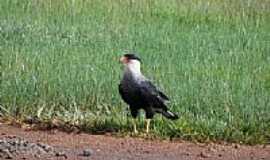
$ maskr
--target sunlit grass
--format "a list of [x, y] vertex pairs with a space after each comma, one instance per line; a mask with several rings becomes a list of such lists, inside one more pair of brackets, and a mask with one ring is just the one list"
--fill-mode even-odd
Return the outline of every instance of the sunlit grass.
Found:
[[[270, 17], [270, 3], [266, 0], [258, 0], [254, 1], [244, 0], [228, 1], [172, 0], [114, 1], [110, 0], [100, 1], [64, 1], [0, 0], [0, 35], [1, 75], [0, 108], [1, 114], [20, 117], [31, 116], [37, 116], [43, 119], [51, 119], [57, 117], [65, 121], [78, 122], [88, 130], [94, 131], [107, 128], [124, 132], [131, 130], [130, 117], [125, 105], [118, 94], [118, 84], [122, 73], [118, 58], [126, 50], [137, 51], [143, 60], [143, 72], [172, 98], [171, 106], [172, 110], [179, 113], [180, 121], [172, 122], [156, 116], [152, 128], [153, 134], [162, 137], [182, 138], [202, 141], [211, 140], [222, 140], [249, 143], [269, 143], [270, 135]], [[141, 131], [143, 128], [143, 119], [140, 123]]]

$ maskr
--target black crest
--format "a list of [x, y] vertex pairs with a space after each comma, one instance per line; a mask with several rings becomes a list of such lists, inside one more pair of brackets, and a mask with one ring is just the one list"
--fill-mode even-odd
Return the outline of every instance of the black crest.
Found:
[[141, 62], [141, 59], [135, 54], [124, 54], [124, 57], [128, 58], [130, 60], [137, 60]]

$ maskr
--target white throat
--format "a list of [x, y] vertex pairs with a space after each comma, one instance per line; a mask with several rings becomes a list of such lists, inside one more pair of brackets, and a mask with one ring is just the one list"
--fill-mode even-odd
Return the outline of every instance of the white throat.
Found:
[[137, 60], [131, 60], [126, 64], [126, 68], [125, 66], [127, 72], [130, 72], [133, 76], [138, 77], [138, 76], [142, 76], [142, 74], [140, 68], [140, 62]]

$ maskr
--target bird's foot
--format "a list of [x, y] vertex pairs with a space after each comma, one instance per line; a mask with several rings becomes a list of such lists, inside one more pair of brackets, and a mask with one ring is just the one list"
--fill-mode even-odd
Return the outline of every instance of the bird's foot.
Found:
[[134, 134], [138, 134], [138, 131], [135, 127], [133, 131]]

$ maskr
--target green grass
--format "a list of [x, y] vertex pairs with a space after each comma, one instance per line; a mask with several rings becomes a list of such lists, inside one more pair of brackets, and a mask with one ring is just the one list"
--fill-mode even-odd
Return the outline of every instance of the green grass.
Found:
[[[121, 66], [118, 62], [119, 56], [126, 50], [137, 51], [143, 60], [143, 72], [166, 92], [172, 99], [170, 107], [181, 116], [179, 121], [172, 122], [156, 116], [151, 129], [156, 136], [163, 137], [179, 138], [202, 141], [215, 140], [221, 140], [253, 144], [270, 142], [270, 2], [266, 0], [159, 0], [106, 0], [102, 1], [96, 0], [87, 1], [79, 0], [61, 1], [45, 0], [41, 1], [31, 0], [0, 0], [0, 37], [1, 71], [0, 112], [2, 116], [14, 116], [18, 117], [35, 116], [45, 120], [51, 119], [56, 117], [69, 122], [79, 123], [86, 130], [91, 131], [113, 129], [123, 133], [132, 130], [130, 116], [118, 93], [118, 84], [122, 74]], [[144, 129], [142, 118], [140, 124], [140, 130]]]

